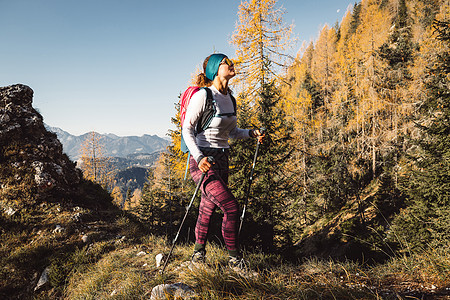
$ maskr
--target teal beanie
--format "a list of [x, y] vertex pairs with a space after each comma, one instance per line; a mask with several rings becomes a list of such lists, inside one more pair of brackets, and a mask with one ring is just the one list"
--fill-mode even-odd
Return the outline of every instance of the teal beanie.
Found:
[[226, 56], [226, 55], [218, 53], [216, 54], [212, 54], [209, 59], [206, 67], [205, 74], [208, 79], [212, 81], [217, 75], [220, 63]]

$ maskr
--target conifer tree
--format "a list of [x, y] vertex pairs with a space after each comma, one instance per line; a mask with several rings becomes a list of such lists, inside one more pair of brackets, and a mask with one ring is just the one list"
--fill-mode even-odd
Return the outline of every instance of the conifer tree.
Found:
[[169, 207], [170, 207], [167, 192], [163, 190], [163, 188], [156, 180], [155, 176], [153, 174], [149, 174], [148, 182], [144, 186], [140, 203], [137, 211], [140, 219], [155, 232], [168, 234], [169, 229], [174, 225], [169, 222], [171, 221]]
[[360, 1], [359, 3], [355, 3], [352, 14], [352, 19], [350, 23], [349, 35], [350, 34], [354, 34], [356, 31], [358, 27], [361, 22], [360, 16], [361, 12], [362, 4]]
[[[145, 224], [146, 224], [150, 227], [154, 225], [154, 218], [155, 212], [154, 208], [152, 191], [150, 182], [146, 182], [144, 185], [142, 193], [142, 197], [139, 206], [138, 211], [138, 215], [141, 220]], [[153, 174], [149, 174], [149, 181], [152, 179], [150, 179], [152, 175]]]
[[[257, 105], [259, 106], [257, 118], [268, 132], [267, 137], [261, 145], [257, 163], [255, 167], [254, 180], [251, 188], [250, 203], [244, 224], [243, 239], [248, 244], [256, 245], [266, 251], [272, 251], [276, 247], [285, 247], [292, 243], [291, 233], [293, 224], [288, 223], [295, 212], [290, 212], [287, 208], [291, 206], [295, 196], [293, 192], [294, 180], [288, 162], [294, 148], [292, 144], [292, 127], [280, 105], [281, 101], [280, 93], [273, 83], [263, 86], [261, 100]], [[230, 179], [231, 187], [235, 192], [235, 196], [239, 199], [244, 199], [255, 149], [255, 141], [251, 139], [244, 142], [236, 142], [232, 144], [233, 152], [231, 164], [232, 174]], [[245, 119], [241, 118], [240, 124], [245, 124]]]

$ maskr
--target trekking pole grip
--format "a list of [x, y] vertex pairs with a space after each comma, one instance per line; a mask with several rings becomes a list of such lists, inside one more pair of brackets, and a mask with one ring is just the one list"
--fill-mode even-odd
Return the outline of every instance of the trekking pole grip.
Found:
[[261, 127], [260, 130], [260, 131], [262, 134], [266, 133], [267, 129], [265, 127]]
[[[261, 127], [257, 130], [259, 130], [259, 135], [261, 136], [265, 135], [266, 132], [266, 128], [265, 127]], [[257, 148], [259, 148], [259, 146], [261, 143], [261, 142], [258, 136], [257, 137]]]
[[264, 135], [266, 133], [267, 129], [264, 127], [260, 127], [260, 129], [259, 130], [261, 135]]

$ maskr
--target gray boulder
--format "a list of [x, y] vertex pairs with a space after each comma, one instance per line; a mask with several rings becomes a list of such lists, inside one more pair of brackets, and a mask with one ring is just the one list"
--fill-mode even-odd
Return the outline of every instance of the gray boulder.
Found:
[[49, 275], [50, 269], [48, 266], [42, 273], [37, 284], [34, 289], [34, 291], [37, 291], [44, 287], [49, 281]]
[[198, 296], [192, 288], [187, 285], [183, 283], [175, 283], [173, 284], [163, 284], [156, 286], [152, 289], [151, 296], [151, 300], [179, 299], [194, 299], [198, 297]]

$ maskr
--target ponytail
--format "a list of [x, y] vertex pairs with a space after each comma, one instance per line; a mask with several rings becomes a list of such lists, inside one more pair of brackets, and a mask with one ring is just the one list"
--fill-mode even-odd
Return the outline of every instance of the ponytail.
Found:
[[204, 61], [203, 64], [203, 72], [197, 75], [196, 84], [197, 86], [202, 87], [208, 87], [212, 85], [212, 80], [211, 80], [207, 78], [205, 73], [208, 62], [211, 56], [210, 54]]
[[212, 81], [207, 78], [204, 72], [203, 72], [197, 75], [196, 83], [195, 84], [200, 87], [208, 87], [212, 85]]

